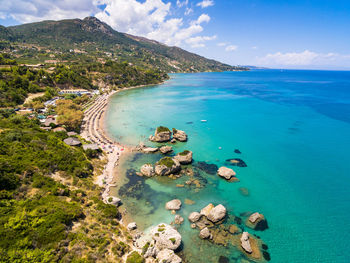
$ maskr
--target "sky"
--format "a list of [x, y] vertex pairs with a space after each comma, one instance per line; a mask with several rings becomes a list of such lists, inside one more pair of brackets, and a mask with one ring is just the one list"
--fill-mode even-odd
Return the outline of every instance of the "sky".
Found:
[[145, 37], [156, 40], [171, 46], [176, 45], [189, 51], [233, 65], [252, 65], [273, 68], [350, 70], [350, 0], [0, 0], [0, 25], [8, 26], [45, 20], [57, 20], [71, 18], [83, 18], [87, 16], [94, 16], [105, 22], [118, 31]]

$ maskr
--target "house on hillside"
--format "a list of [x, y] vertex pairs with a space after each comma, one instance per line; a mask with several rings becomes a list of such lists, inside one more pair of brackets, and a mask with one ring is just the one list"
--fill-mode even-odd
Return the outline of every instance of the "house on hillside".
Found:
[[70, 146], [77, 146], [81, 145], [81, 142], [79, 141], [80, 140], [74, 137], [69, 137], [65, 139], [64, 142], [66, 144]]

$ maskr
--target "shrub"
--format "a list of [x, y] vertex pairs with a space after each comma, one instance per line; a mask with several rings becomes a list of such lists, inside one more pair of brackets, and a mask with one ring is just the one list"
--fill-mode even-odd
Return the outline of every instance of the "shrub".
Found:
[[127, 263], [144, 263], [145, 261], [144, 259], [138, 252], [134, 251], [129, 255], [128, 256], [126, 262]]

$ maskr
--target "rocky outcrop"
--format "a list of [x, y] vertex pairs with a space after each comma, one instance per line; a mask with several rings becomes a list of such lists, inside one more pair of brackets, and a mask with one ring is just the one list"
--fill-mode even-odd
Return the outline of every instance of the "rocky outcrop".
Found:
[[214, 207], [215, 206], [211, 203], [209, 204], [200, 211], [200, 214], [205, 216], [206, 217], [208, 216], [210, 212]]
[[155, 173], [154, 168], [152, 164], [144, 164], [141, 168], [140, 170], [143, 176], [151, 177], [155, 175]]
[[168, 210], [180, 210], [182, 204], [180, 200], [179, 199], [175, 199], [173, 200], [172, 200], [166, 203], [165, 208]]
[[158, 151], [158, 148], [148, 147], [144, 147], [143, 149], [142, 147], [142, 152], [145, 153], [154, 153]]
[[253, 252], [249, 239], [249, 233], [247, 232], [243, 232], [243, 233], [240, 239], [241, 243], [241, 245], [244, 250], [245, 251], [250, 254]]
[[107, 199], [107, 203], [110, 204], [117, 206], [120, 206], [122, 202], [121, 203], [121, 199], [113, 196], [109, 196]]
[[182, 152], [177, 154], [174, 158], [175, 159], [179, 161], [181, 165], [182, 164], [188, 164], [192, 163], [192, 158], [193, 154], [192, 151], [191, 151], [186, 150]]
[[155, 172], [156, 174], [161, 176], [173, 174], [178, 172], [181, 170], [181, 166], [178, 160], [168, 157], [164, 157], [156, 163], [155, 168]]
[[255, 230], [259, 230], [262, 231], [268, 228], [267, 220], [265, 219], [264, 215], [257, 212], [251, 214], [247, 220], [246, 221], [246, 225], [251, 228]]
[[189, 216], [188, 218], [191, 223], [195, 223], [196, 222], [200, 219], [201, 215], [200, 213], [196, 212], [192, 212]]
[[184, 131], [175, 129], [174, 127], [173, 130], [173, 138], [174, 138], [179, 141], [183, 142], [187, 141], [188, 137], [186, 133]]
[[171, 140], [171, 132], [168, 128], [163, 126], [158, 126], [153, 137], [152, 134], [149, 138], [150, 141], [159, 142], [167, 142]]
[[174, 223], [178, 225], [180, 225], [184, 222], [184, 218], [179, 215], [175, 215]]
[[211, 238], [211, 234], [208, 228], [206, 227], [204, 228], [200, 231], [199, 236], [200, 238], [205, 239]]
[[231, 169], [223, 166], [218, 169], [217, 174], [221, 177], [226, 178], [224, 179], [229, 180], [233, 177], [235, 177], [236, 173]]
[[153, 240], [155, 240], [155, 245], [160, 251], [164, 249], [176, 250], [180, 245], [182, 240], [182, 238], [178, 231], [169, 225], [164, 223], [162, 223], [154, 227], [150, 230]]
[[157, 262], [166, 263], [181, 263], [182, 261], [182, 259], [173, 252], [175, 251], [168, 249], [162, 249], [157, 255]]
[[170, 146], [163, 146], [159, 148], [159, 149], [162, 154], [166, 154], [173, 151], [172, 147]]
[[132, 222], [128, 224], [127, 227], [127, 228], [129, 231], [137, 229], [137, 225], [136, 222]]
[[224, 218], [225, 218], [226, 214], [226, 208], [222, 205], [220, 204], [211, 209], [207, 217], [208, 219], [214, 223], [218, 222]]

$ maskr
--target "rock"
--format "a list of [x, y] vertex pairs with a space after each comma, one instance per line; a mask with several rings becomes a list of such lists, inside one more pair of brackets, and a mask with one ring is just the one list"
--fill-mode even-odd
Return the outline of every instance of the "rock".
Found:
[[229, 263], [230, 261], [228, 260], [230, 259], [224, 256], [220, 256], [218, 262], [219, 263]]
[[162, 249], [157, 255], [157, 262], [166, 263], [181, 263], [182, 261], [182, 259], [173, 252], [175, 251], [168, 249]]
[[185, 204], [187, 205], [191, 205], [195, 204], [195, 201], [189, 199], [185, 199]]
[[153, 239], [155, 240], [155, 244], [159, 250], [168, 249], [175, 250], [180, 246], [182, 238], [178, 231], [169, 225], [164, 223], [162, 223], [152, 228], [150, 231], [151, 234]]
[[196, 222], [200, 219], [201, 215], [200, 213], [196, 212], [192, 212], [189, 216], [188, 218], [190, 222], [194, 223]]
[[168, 128], [163, 126], [158, 126], [153, 137], [152, 135], [148, 138], [152, 141], [157, 142], [167, 142], [171, 140], [171, 132]]
[[211, 236], [209, 229], [206, 227], [204, 228], [200, 231], [199, 236], [200, 238], [205, 239], [210, 238]]
[[164, 154], [174, 151], [173, 150], [171, 146], [163, 146], [159, 148], [160, 152]]
[[173, 130], [173, 138], [174, 138], [179, 141], [183, 142], [187, 141], [188, 137], [186, 133], [184, 131], [175, 129], [176, 128], [171, 129]]
[[184, 222], [184, 218], [179, 215], [175, 215], [175, 218], [174, 223], [178, 225], [180, 225]]
[[241, 159], [237, 158], [233, 158], [235, 159], [227, 159], [226, 162], [231, 165], [241, 167], [247, 167], [246, 163]]
[[234, 152], [237, 154], [241, 154], [241, 151], [239, 149], [235, 149]]
[[168, 210], [180, 210], [182, 204], [180, 200], [179, 199], [175, 199], [173, 200], [172, 200], [166, 203], [165, 208]]
[[193, 155], [192, 151], [191, 151], [186, 150], [182, 152], [177, 154], [174, 158], [175, 159], [179, 161], [181, 165], [182, 164], [190, 164], [192, 161], [192, 157]]
[[142, 149], [142, 152], [147, 153], [154, 153], [158, 151], [158, 148], [146, 147]]
[[207, 219], [207, 217], [203, 216], [201, 216], [199, 220], [195, 222], [196, 226], [200, 229], [202, 229], [206, 227], [210, 228], [214, 226], [214, 223]]
[[145, 164], [141, 167], [141, 171], [140, 169], [142, 175], [149, 177], [151, 177], [155, 175], [155, 172], [152, 164]]
[[262, 231], [268, 228], [267, 220], [265, 219], [264, 215], [257, 212], [256, 212], [252, 214], [251, 214], [246, 222], [246, 225], [251, 228], [255, 230], [259, 230]]
[[229, 180], [237, 174], [231, 169], [223, 166], [224, 167], [220, 167], [217, 172], [219, 176], [225, 178], [227, 180]]
[[118, 206], [121, 205], [121, 199], [113, 196], [109, 196], [107, 199], [107, 203], [110, 204]]
[[176, 139], [172, 139], [170, 142], [174, 144], [175, 142], [176, 144]]
[[205, 216], [207, 217], [212, 209], [214, 208], [214, 205], [211, 203], [209, 204], [204, 208], [200, 211], [200, 214]]
[[245, 196], [249, 196], [249, 190], [248, 189], [244, 187], [240, 187], [239, 190], [239, 191], [241, 194], [241, 195]]
[[241, 245], [244, 250], [245, 251], [250, 254], [253, 252], [250, 244], [249, 237], [249, 233], [247, 232], [243, 232], [243, 233], [240, 239], [241, 243]]
[[129, 231], [137, 229], [137, 225], [136, 222], [132, 222], [128, 224], [127, 227], [127, 228]]
[[181, 166], [178, 160], [168, 157], [164, 157], [156, 163], [155, 168], [155, 172], [156, 174], [161, 176], [173, 174], [178, 172], [181, 170]]
[[196, 223], [195, 225], [194, 223], [189, 226], [193, 229], [197, 228], [196, 227]]
[[213, 164], [209, 164], [205, 162], [198, 162], [194, 164], [194, 166], [207, 173], [213, 175], [217, 173], [218, 167], [217, 165]]
[[241, 230], [238, 226], [234, 225], [230, 225], [229, 228], [229, 232], [232, 234], [236, 234], [241, 232]]
[[226, 208], [222, 205], [220, 204], [211, 209], [207, 217], [209, 220], [215, 223], [223, 219], [226, 215]]

